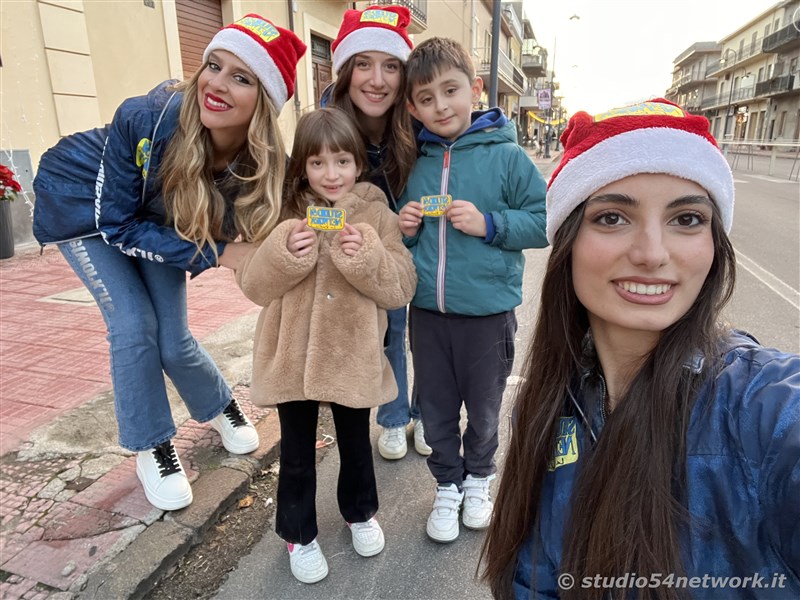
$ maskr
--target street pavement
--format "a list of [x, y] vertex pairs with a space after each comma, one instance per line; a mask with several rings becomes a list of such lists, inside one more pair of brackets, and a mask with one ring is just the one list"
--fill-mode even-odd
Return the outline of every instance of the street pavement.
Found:
[[[191, 419], [173, 388], [169, 388], [172, 410], [179, 428], [174, 442], [193, 487], [194, 501], [187, 509], [166, 514], [147, 503], [135, 472], [135, 456], [117, 446], [105, 326], [98, 308], [55, 246], [18, 248], [14, 257], [0, 262], [0, 523], [0, 599], [44, 600], [141, 598], [197, 541], [246, 488], [252, 475], [277, 457], [279, 426], [275, 410], [254, 407], [249, 400], [252, 334], [259, 309], [240, 294], [229, 269], [211, 269], [188, 283], [189, 326], [220, 367], [235, 395], [260, 432], [260, 449], [244, 457], [227, 454], [216, 431]], [[531, 158], [547, 176], [561, 152], [553, 152], [551, 159]]]

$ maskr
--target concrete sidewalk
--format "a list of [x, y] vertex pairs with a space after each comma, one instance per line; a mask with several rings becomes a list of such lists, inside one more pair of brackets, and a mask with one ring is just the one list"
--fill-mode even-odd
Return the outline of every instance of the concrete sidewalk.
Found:
[[38, 246], [19, 250], [15, 256], [0, 262], [0, 515], [0, 596], [4, 598], [138, 598], [197, 541], [222, 512], [246, 492], [252, 474], [277, 456], [279, 428], [275, 411], [255, 408], [248, 402], [252, 337], [258, 308], [241, 295], [228, 269], [212, 269], [189, 283], [188, 304], [190, 326], [223, 371], [236, 396], [259, 429], [262, 444], [256, 452], [243, 458], [226, 453], [216, 432], [190, 419], [177, 395], [171, 390], [176, 423], [182, 423], [174, 441], [194, 488], [194, 501], [190, 508], [167, 514], [149, 505], [135, 474], [135, 456], [117, 446], [105, 327], [99, 310], [54, 245], [40, 255]]

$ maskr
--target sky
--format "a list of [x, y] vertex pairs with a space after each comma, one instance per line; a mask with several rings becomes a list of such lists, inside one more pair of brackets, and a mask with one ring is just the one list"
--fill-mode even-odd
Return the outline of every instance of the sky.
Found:
[[695, 42], [720, 40], [776, 4], [779, 0], [673, 0], [669, 2], [618, 0], [524, 0], [524, 9], [539, 44], [548, 49], [551, 65], [555, 54], [555, 78], [562, 83], [559, 92], [570, 115], [582, 109], [593, 114], [649, 98], [663, 96], [671, 84], [674, 59]]

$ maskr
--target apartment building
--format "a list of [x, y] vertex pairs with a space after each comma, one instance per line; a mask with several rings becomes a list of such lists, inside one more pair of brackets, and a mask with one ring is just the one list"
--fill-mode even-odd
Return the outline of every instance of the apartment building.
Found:
[[719, 63], [722, 45], [717, 42], [699, 42], [692, 45], [681, 53], [673, 62], [674, 66], [672, 85], [666, 93], [666, 98], [681, 105], [691, 112], [697, 114], [703, 114], [709, 118], [714, 115], [704, 113], [702, 107], [703, 101], [717, 95], [717, 84], [716, 79], [706, 77], [707, 70]]
[[775, 142], [800, 140], [800, 71], [797, 66], [800, 56], [800, 0], [786, 0], [776, 4], [715, 44], [707, 42], [696, 43], [674, 60], [673, 83], [666, 96], [709, 118], [713, 135], [718, 141], [731, 140]]
[[[469, 49], [479, 75], [484, 78], [486, 91], [480, 103], [487, 108], [492, 44], [492, 13], [494, 0], [384, 0], [352, 2], [337, 0], [132, 0], [124, 2], [101, 2], [78, 0], [27, 0], [19, 2], [0, 2], [0, 82], [3, 102], [0, 107], [0, 162], [14, 168], [28, 199], [33, 201], [32, 180], [41, 155], [61, 137], [110, 122], [118, 105], [127, 97], [143, 94], [164, 80], [186, 78], [200, 66], [203, 50], [218, 29], [250, 12], [260, 13], [279, 25], [293, 30], [310, 48], [298, 66], [295, 97], [285, 107], [278, 122], [289, 148], [298, 115], [317, 106], [322, 91], [333, 78], [330, 46], [336, 36], [344, 10], [378, 4], [399, 4], [408, 7], [412, 16], [410, 35], [415, 44], [434, 35], [452, 37]], [[522, 66], [525, 43], [533, 37], [520, 2], [502, 2], [498, 63], [498, 103], [510, 117], [516, 114], [527, 83]], [[14, 237], [17, 244], [33, 241], [30, 227], [32, 204], [24, 200], [13, 203]]]

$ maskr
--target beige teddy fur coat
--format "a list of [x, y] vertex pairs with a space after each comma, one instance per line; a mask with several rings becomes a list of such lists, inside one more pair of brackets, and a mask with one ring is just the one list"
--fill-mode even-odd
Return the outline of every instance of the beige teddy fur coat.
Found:
[[331, 402], [354, 408], [372, 407], [394, 400], [398, 392], [393, 372], [385, 356], [383, 343], [387, 325], [386, 310], [402, 307], [414, 296], [416, 275], [411, 254], [403, 244], [397, 216], [389, 209], [383, 192], [373, 184], [357, 183], [349, 194], [336, 203], [336, 208], [345, 208], [347, 221], [363, 234], [363, 244], [355, 256], [348, 256], [341, 249], [338, 232], [317, 232], [317, 246], [307, 255], [297, 258], [287, 250], [287, 238], [298, 220], [292, 219], [280, 223], [263, 243], [247, 256], [236, 272], [236, 281], [249, 299], [263, 307], [257, 323], [253, 348], [252, 401], [261, 406], [306, 399]]

